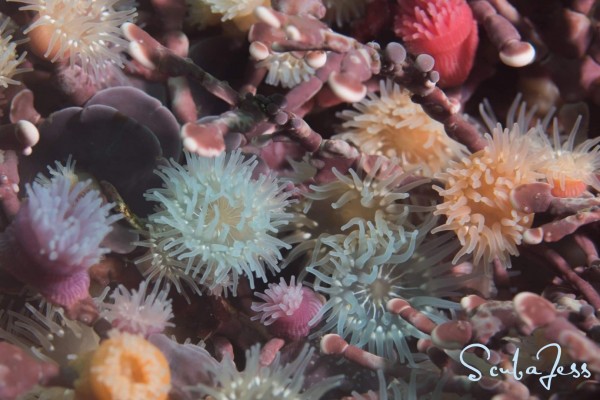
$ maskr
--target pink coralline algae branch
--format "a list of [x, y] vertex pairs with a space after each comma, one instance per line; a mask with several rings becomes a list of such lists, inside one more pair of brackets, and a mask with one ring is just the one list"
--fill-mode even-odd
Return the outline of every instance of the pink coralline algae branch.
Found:
[[503, 400], [596, 398], [600, 397], [600, 6], [594, 0], [150, 0], [9, 0], [0, 3], [0, 400], [148, 400], [307, 399], [360, 400], [469, 398]]

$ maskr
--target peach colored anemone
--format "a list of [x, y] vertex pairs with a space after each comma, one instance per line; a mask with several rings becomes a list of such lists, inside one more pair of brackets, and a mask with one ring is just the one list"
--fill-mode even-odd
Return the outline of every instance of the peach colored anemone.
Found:
[[523, 135], [519, 124], [514, 124], [511, 130], [503, 128], [498, 124], [492, 131], [492, 135], [485, 135], [489, 143], [484, 149], [465, 158], [458, 162], [453, 162], [445, 172], [436, 175], [436, 178], [444, 182], [444, 188], [433, 186], [443, 198], [443, 202], [437, 206], [435, 214], [446, 216], [446, 222], [431, 231], [434, 233], [444, 231], [454, 231], [462, 246], [452, 262], [456, 263], [464, 255], [473, 254], [473, 264], [487, 264], [497, 257], [507, 268], [511, 265], [510, 256], [519, 254], [517, 246], [521, 244], [524, 232], [532, 225], [533, 215], [516, 210], [510, 202], [510, 191], [519, 185], [536, 182], [544, 176], [538, 172], [539, 160], [529, 143], [535, 128]]
[[160, 350], [141, 336], [127, 333], [120, 333], [113, 331], [110, 338], [102, 342], [97, 350], [89, 356], [82, 377], [76, 384], [77, 400], [166, 400], [171, 386], [171, 378], [169, 365], [165, 357]]
[[446, 168], [450, 161], [466, 155], [467, 151], [464, 146], [448, 137], [442, 124], [428, 116], [420, 105], [413, 102], [410, 93], [390, 80], [380, 80], [379, 94], [370, 93], [366, 99], [354, 104], [354, 109], [343, 111], [336, 116], [344, 120], [338, 137], [349, 141], [356, 145], [363, 153], [371, 155], [383, 155], [390, 158], [396, 158], [400, 166], [407, 171], [412, 171], [423, 176], [430, 177]]

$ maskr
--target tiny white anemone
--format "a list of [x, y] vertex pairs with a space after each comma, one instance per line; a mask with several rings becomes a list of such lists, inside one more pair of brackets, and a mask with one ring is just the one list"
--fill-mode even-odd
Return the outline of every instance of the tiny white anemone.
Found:
[[167, 299], [169, 287], [159, 292], [155, 286], [154, 290], [147, 294], [148, 281], [145, 280], [140, 283], [138, 290], [134, 289], [130, 292], [123, 285], [119, 285], [110, 296], [112, 303], [104, 302], [100, 304], [100, 315], [110, 321], [115, 328], [121, 331], [142, 335], [146, 337], [154, 333], [162, 333], [166, 327], [175, 325], [168, 321], [173, 318], [171, 299]]
[[252, 310], [258, 313], [251, 319], [255, 320], [260, 319], [261, 323], [267, 326], [272, 324], [279, 318], [292, 315], [301, 305], [303, 298], [302, 282], [295, 283], [295, 276], [292, 276], [289, 286], [282, 277], [279, 284], [269, 284], [269, 288], [263, 293], [257, 292], [254, 294], [264, 302], [253, 302], [251, 306]]
[[327, 10], [325, 20], [331, 25], [335, 24], [336, 26], [341, 27], [365, 14], [367, 0], [324, 0], [323, 3]]
[[267, 366], [262, 366], [259, 346], [257, 345], [246, 352], [245, 369], [239, 372], [231, 358], [227, 357], [218, 365], [207, 365], [207, 370], [214, 378], [216, 385], [213, 387], [203, 384], [186, 388], [190, 392], [197, 394], [202, 398], [209, 396], [216, 400], [248, 400], [263, 399], [310, 400], [319, 399], [330, 390], [338, 386], [341, 382], [341, 376], [327, 378], [312, 385], [307, 389], [303, 391], [304, 373], [309, 364], [315, 350], [306, 345], [294, 360], [286, 364], [281, 364], [279, 353], [271, 364]]
[[253, 289], [255, 276], [267, 282], [265, 266], [272, 272], [279, 272], [278, 260], [282, 259], [281, 248], [290, 249], [290, 245], [276, 236], [280, 230], [290, 224], [295, 215], [285, 211], [291, 203], [291, 192], [287, 190], [283, 182], [274, 176], [262, 174], [254, 180], [252, 174], [257, 164], [255, 156], [247, 158], [238, 150], [232, 153], [224, 153], [214, 158], [207, 158], [185, 152], [187, 164], [183, 166], [174, 161], [156, 171], [163, 181], [163, 188], [150, 190], [145, 194], [148, 200], [157, 202], [159, 211], [149, 216], [149, 222], [155, 226], [154, 235], [170, 258], [185, 262], [184, 272], [212, 291], [226, 283], [235, 295], [240, 276], [245, 276]]
[[[522, 184], [532, 183], [545, 178], [538, 170], [542, 159], [539, 155], [540, 147], [536, 136], [540, 127], [529, 128], [532, 113], [526, 115], [524, 104], [516, 114], [517, 102], [515, 102], [509, 116], [510, 128], [504, 128], [498, 123], [484, 136], [487, 142], [486, 148], [458, 161], [452, 161], [446, 171], [436, 174], [435, 178], [444, 183], [444, 187], [433, 186], [443, 199], [443, 203], [437, 205], [435, 214], [447, 216], [445, 223], [435, 228], [432, 232], [455, 231], [462, 246], [452, 262], [457, 263], [462, 256], [473, 253], [473, 264], [488, 264], [496, 257], [508, 268], [511, 264], [510, 256], [519, 254], [517, 246], [521, 244], [523, 232], [532, 226], [534, 215], [515, 210], [509, 198], [511, 190]], [[496, 121], [487, 113], [481, 112], [487, 124], [492, 124]]]
[[252, 14], [257, 7], [265, 5], [265, 0], [202, 0], [209, 5], [213, 13], [223, 15], [221, 20], [224, 21], [231, 20], [235, 18], [248, 16]]
[[65, 177], [70, 180], [72, 185], [75, 185], [80, 179], [75, 169], [76, 161], [72, 159], [70, 154], [64, 166], [60, 161], [55, 161], [55, 167], [47, 166], [49, 176], [47, 176], [42, 173], [40, 173], [36, 176], [35, 181], [45, 186], [50, 185], [53, 179], [59, 177]]
[[285, 177], [285, 179], [292, 183], [297, 184], [301, 184], [310, 180], [314, 178], [318, 171], [318, 169], [310, 163], [310, 157], [307, 153], [302, 159], [298, 161], [294, 160], [290, 157], [286, 158], [288, 162], [292, 168], [293, 172], [288, 176]]
[[576, 122], [566, 140], [562, 144], [558, 126], [558, 121], [554, 118], [552, 133], [553, 140], [552, 144], [546, 134], [542, 132], [539, 136], [549, 150], [542, 162], [539, 169], [546, 177], [549, 184], [553, 186], [552, 194], [561, 197], [577, 197], [587, 190], [588, 186], [593, 187], [596, 191], [600, 191], [600, 181], [597, 176], [600, 169], [600, 137], [589, 139], [575, 145], [576, 137], [579, 130], [581, 116]]
[[304, 58], [298, 57], [290, 52], [285, 53], [270, 53], [267, 58], [257, 63], [256, 67], [261, 68], [263, 67], [268, 69], [268, 73], [265, 79], [266, 84], [275, 86], [279, 85], [284, 88], [291, 88], [303, 82], [307, 81], [314, 75], [315, 69], [308, 65]]
[[436, 323], [448, 320], [439, 310], [455, 310], [459, 308], [459, 304], [443, 299], [460, 294], [467, 281], [476, 278], [472, 274], [456, 275], [451, 264], [448, 260], [459, 246], [450, 234], [425, 240], [426, 229], [419, 233], [413, 233], [408, 242], [399, 247], [389, 233], [383, 237], [375, 228], [367, 232], [354, 232], [341, 244], [333, 240], [323, 239], [322, 244], [328, 248], [324, 257], [312, 262], [306, 270], [315, 277], [313, 287], [315, 291], [326, 296], [328, 301], [310, 323], [314, 323], [323, 317], [325, 322], [313, 335], [336, 333], [353, 345], [363, 348], [379, 356], [393, 360], [414, 362], [407, 340], [411, 337], [419, 339], [429, 336], [401, 317], [388, 311], [387, 304], [391, 299], [402, 299]]
[[13, 38], [8, 28], [11, 21], [10, 18], [4, 18], [0, 12], [0, 87], [7, 88], [9, 84], [18, 85], [20, 82], [12, 78], [16, 75], [30, 70], [31, 69], [19, 67], [23, 64], [26, 54], [24, 51], [19, 57], [16, 48], [18, 43], [12, 40]]
[[366, 98], [353, 105], [354, 110], [344, 110], [336, 115], [344, 121], [336, 137], [347, 140], [357, 145], [363, 153], [373, 155], [377, 154], [392, 158], [398, 158], [399, 165], [407, 170], [418, 168], [417, 173], [430, 177], [446, 168], [449, 161], [459, 159], [467, 154], [466, 147], [448, 137], [442, 124], [428, 116], [420, 105], [413, 102], [410, 93], [396, 84], [391, 80], [381, 80], [379, 86], [379, 95], [373, 92], [368, 94]]
[[109, 64], [123, 68], [125, 57], [120, 53], [128, 47], [128, 42], [122, 37], [120, 26], [126, 22], [132, 22], [136, 15], [135, 9], [128, 9], [120, 11], [115, 10], [114, 6], [120, 0], [7, 0], [26, 4], [19, 10], [37, 12], [37, 18], [23, 33], [30, 35], [32, 48], [41, 48], [38, 55], [42, 56], [52, 62], [61, 60], [66, 61], [71, 65], [79, 65], [94, 78], [102, 76], [103, 68]]

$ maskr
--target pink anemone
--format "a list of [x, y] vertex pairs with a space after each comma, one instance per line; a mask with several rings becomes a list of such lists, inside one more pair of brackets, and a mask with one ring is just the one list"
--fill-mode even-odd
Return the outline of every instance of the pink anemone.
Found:
[[435, 68], [440, 74], [439, 87], [457, 87], [465, 81], [472, 68], [476, 49], [478, 44], [478, 32], [477, 25], [470, 7], [465, 0], [398, 0], [399, 11], [395, 19], [395, 32], [403, 41], [409, 51], [414, 54], [430, 54], [435, 60]]

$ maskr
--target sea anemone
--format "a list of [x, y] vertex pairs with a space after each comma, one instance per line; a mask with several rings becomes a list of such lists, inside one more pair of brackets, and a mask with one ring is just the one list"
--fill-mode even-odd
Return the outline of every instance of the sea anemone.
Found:
[[168, 321], [173, 317], [171, 300], [167, 299], [168, 289], [158, 292], [157, 288], [147, 295], [147, 291], [148, 281], [141, 281], [139, 289], [130, 291], [126, 289], [123, 285], [119, 285], [112, 293], [109, 297], [113, 300], [113, 304], [104, 302], [100, 306], [102, 316], [112, 323], [113, 327], [123, 332], [127, 332], [141, 335], [147, 337], [152, 334], [162, 332], [167, 326], [175, 326]]
[[16, 278], [31, 285], [41, 292], [48, 300], [60, 305], [69, 306], [86, 296], [89, 285], [88, 269], [99, 261], [109, 250], [101, 246], [101, 242], [111, 230], [111, 224], [120, 219], [121, 215], [108, 216], [113, 204], [104, 204], [99, 192], [90, 188], [90, 180], [73, 184], [69, 176], [57, 175], [46, 185], [36, 182], [26, 186], [28, 198], [22, 205], [14, 220], [2, 237], [3, 247], [10, 246], [16, 260], [4, 266]]
[[135, 9], [129, 9], [122, 11], [116, 11], [113, 6], [120, 0], [8, 0], [15, 2], [26, 3], [19, 10], [37, 12], [37, 19], [23, 32], [31, 38], [30, 47], [33, 53], [54, 63], [58, 61], [65, 62], [71, 65], [79, 64], [86, 72], [95, 77], [101, 77], [101, 72], [104, 66], [111, 64], [122, 68], [124, 64], [121, 52], [128, 47], [128, 42], [122, 38], [120, 27], [123, 23], [133, 21], [136, 15]]
[[269, 327], [270, 332], [276, 336], [293, 340], [299, 339], [307, 336], [310, 330], [309, 322], [319, 311], [323, 304], [323, 300], [309, 288], [303, 287], [301, 283], [295, 284], [295, 277], [292, 276], [289, 287], [282, 277], [279, 284], [270, 284], [268, 289], [264, 293], [255, 293], [256, 296], [265, 302], [253, 302], [251, 307], [253, 311], [257, 312], [256, 316], [252, 317], [253, 320], [260, 319], [261, 323]]
[[286, 262], [290, 262], [303, 254], [312, 252], [317, 246], [318, 240], [328, 237], [334, 237], [341, 243], [352, 231], [367, 230], [369, 226], [376, 226], [382, 237], [390, 235], [402, 244], [420, 224], [431, 220], [431, 212], [434, 208], [428, 204], [423, 206], [415, 203], [417, 196], [411, 198], [409, 191], [427, 182], [427, 179], [415, 179], [408, 173], [403, 173], [399, 168], [384, 157], [377, 157], [369, 171], [349, 169], [346, 176], [333, 167], [332, 171], [336, 179], [331, 182], [319, 185], [310, 185], [309, 190], [304, 194], [306, 201], [302, 214], [302, 238], [296, 240], [303, 241], [290, 252]]
[[131, 334], [112, 331], [109, 339], [102, 342], [85, 363], [84, 370], [81, 377], [76, 383], [77, 398], [89, 400], [166, 400], [171, 387], [170, 382], [170, 371], [168, 363], [165, 357], [158, 348], [140, 336]]
[[[132, 244], [148, 249], [144, 255], [135, 259], [134, 261], [138, 269], [147, 280], [154, 281], [155, 288], [171, 284], [176, 288], [177, 292], [181, 294], [189, 301], [189, 297], [184, 289], [183, 284], [199, 295], [203, 294], [199, 285], [190, 275], [186, 273], [186, 268], [187, 262], [180, 260], [174, 256], [170, 255], [172, 245], [171, 244], [176, 238], [165, 236], [164, 231], [168, 228], [161, 226], [154, 226], [152, 223], [145, 226], [147, 230], [140, 233], [146, 237], [142, 240]], [[157, 229], [162, 230], [163, 234], [157, 234]]]
[[78, 355], [97, 347], [99, 338], [91, 328], [77, 321], [70, 320], [66, 317], [63, 309], [43, 300], [40, 295], [25, 289], [19, 293], [11, 295], [5, 294], [0, 299], [0, 339], [8, 342], [21, 348], [40, 360], [50, 362], [55, 362], [62, 366], [66, 366]]
[[578, 197], [586, 191], [588, 186], [592, 186], [596, 191], [600, 191], [600, 181], [596, 175], [600, 169], [600, 137], [586, 140], [576, 146], [574, 145], [579, 125], [579, 119], [572, 129], [567, 139], [561, 145], [558, 123], [554, 119], [553, 130], [553, 142], [551, 143], [546, 134], [542, 132], [539, 136], [548, 150], [545, 157], [539, 167], [539, 171], [545, 175], [548, 182], [553, 188], [551, 193], [558, 197]]
[[312, 262], [307, 271], [315, 277], [314, 290], [327, 296], [328, 300], [311, 323], [323, 317], [325, 322], [314, 334], [336, 333], [353, 345], [367, 348], [369, 352], [389, 359], [414, 362], [407, 343], [407, 337], [425, 338], [429, 336], [399, 316], [388, 311], [386, 306], [391, 299], [402, 299], [435, 322], [441, 322], [448, 319], [438, 311], [459, 309], [458, 304], [441, 298], [455, 296], [472, 275], [456, 276], [452, 270], [453, 265], [445, 260], [456, 251], [458, 245], [449, 234], [425, 240], [425, 232], [412, 235], [410, 242], [398, 249], [390, 236], [382, 238], [375, 229], [368, 232], [353, 232], [341, 245], [333, 240], [322, 239], [322, 243], [328, 250], [321, 259]]
[[448, 137], [442, 124], [434, 120], [425, 113], [420, 105], [412, 102], [409, 92], [390, 80], [381, 80], [380, 85], [380, 94], [370, 93], [368, 97], [359, 102], [354, 104], [355, 110], [346, 110], [336, 115], [346, 121], [342, 124], [341, 133], [338, 137], [349, 141], [357, 145], [362, 152], [373, 155], [377, 154], [392, 158], [398, 157], [400, 166], [406, 170], [416, 170], [417, 173], [430, 177], [446, 168], [449, 161], [464, 156], [467, 148]]
[[268, 73], [265, 79], [266, 84], [275, 86], [279, 85], [284, 88], [291, 88], [303, 82], [307, 81], [314, 75], [315, 71], [303, 58], [297, 56], [292, 53], [270, 53], [267, 58], [257, 63], [256, 68], [264, 67], [268, 69]]
[[16, 75], [28, 71], [29, 69], [19, 67], [25, 59], [26, 53], [24, 52], [19, 56], [16, 49], [17, 44], [12, 39], [12, 35], [9, 34], [8, 30], [8, 26], [10, 22], [10, 18], [0, 19], [1, 22], [0, 27], [0, 87], [7, 88], [9, 84], [19, 85], [20, 82], [12, 78]]
[[197, 385], [188, 389], [194, 393], [198, 393], [201, 397], [208, 396], [216, 400], [228, 400], [232, 399], [241, 400], [270, 399], [308, 400], [319, 399], [327, 392], [339, 385], [339, 377], [328, 378], [312, 385], [308, 389], [303, 391], [304, 373], [309, 364], [314, 351], [305, 346], [297, 357], [290, 363], [281, 366], [279, 353], [270, 366], [262, 366], [261, 361], [259, 346], [253, 346], [247, 353], [244, 371], [238, 371], [233, 361], [228, 357], [215, 367], [211, 365], [207, 367], [217, 383], [215, 387], [202, 384]]
[[256, 179], [252, 179], [252, 173], [257, 164], [256, 157], [245, 158], [239, 150], [229, 154], [224, 153], [214, 158], [206, 158], [186, 152], [186, 166], [181, 165], [174, 161], [156, 171], [164, 183], [164, 188], [149, 190], [145, 196], [148, 200], [157, 202], [160, 210], [149, 216], [150, 223], [156, 227], [154, 234], [169, 257], [185, 262], [185, 274], [191, 274], [194, 279], [198, 276], [198, 282], [211, 290], [226, 283], [235, 294], [239, 277], [244, 274], [254, 288], [254, 274], [266, 282], [265, 265], [272, 271], [279, 271], [277, 262], [281, 257], [280, 248], [290, 249], [290, 245], [275, 236], [280, 228], [289, 224], [294, 215], [284, 212], [290, 203], [291, 194], [277, 178], [269, 175], [261, 175]]
[[511, 190], [519, 185], [536, 182], [544, 176], [537, 171], [540, 162], [539, 149], [533, 146], [537, 129], [533, 128], [528, 131], [523, 117], [509, 129], [497, 124], [490, 134], [485, 135], [488, 144], [484, 149], [465, 158], [458, 162], [451, 162], [449, 169], [434, 176], [445, 184], [444, 188], [433, 186], [443, 198], [443, 203], [437, 205], [435, 215], [446, 215], [446, 222], [431, 232], [454, 231], [458, 237], [462, 247], [453, 259], [455, 263], [466, 254], [473, 254], [473, 264], [488, 264], [496, 257], [507, 267], [511, 266], [510, 255], [519, 255], [517, 247], [522, 242], [522, 234], [533, 224], [533, 214], [527, 213], [514, 209], [509, 198]]
[[55, 161], [55, 167], [47, 166], [49, 176], [39, 173], [34, 180], [44, 186], [50, 186], [54, 178], [65, 178], [69, 180], [72, 186], [83, 180], [91, 179], [92, 184], [95, 184], [92, 176], [76, 170], [76, 162], [70, 154], [64, 165], [60, 161]]
[[27, 187], [27, 200], [22, 206], [13, 224], [14, 234], [30, 257], [41, 267], [54, 274], [68, 274], [74, 271], [88, 268], [100, 261], [101, 256], [108, 251], [100, 246], [102, 240], [111, 230], [110, 224], [119, 219], [120, 215], [108, 216], [113, 204], [104, 204], [98, 191], [88, 189], [90, 181], [78, 182], [73, 186], [70, 178], [59, 176], [54, 178], [47, 187], [35, 182]]
[[477, 23], [469, 6], [465, 0], [403, 0], [398, 2], [400, 11], [395, 20], [395, 32], [403, 41], [409, 51], [414, 54], [430, 54], [435, 60], [435, 69], [440, 73], [439, 87], [452, 87], [463, 84], [472, 68], [478, 43], [478, 34]]
[[351, 227], [366, 227], [368, 221], [375, 223], [380, 226], [383, 232], [401, 230], [409, 220], [409, 212], [414, 211], [429, 211], [426, 207], [421, 207], [399, 202], [410, 198], [408, 191], [423, 184], [428, 180], [414, 180], [407, 184], [403, 185], [410, 175], [406, 173], [392, 173], [382, 178], [377, 177], [378, 172], [383, 172], [384, 166], [384, 159], [379, 159], [370, 173], [348, 169], [348, 175], [343, 175], [334, 168], [333, 173], [337, 179], [332, 182], [321, 185], [309, 185], [310, 192], [305, 194], [309, 201], [306, 207], [307, 215], [317, 221], [324, 231], [334, 234], [341, 233]]

